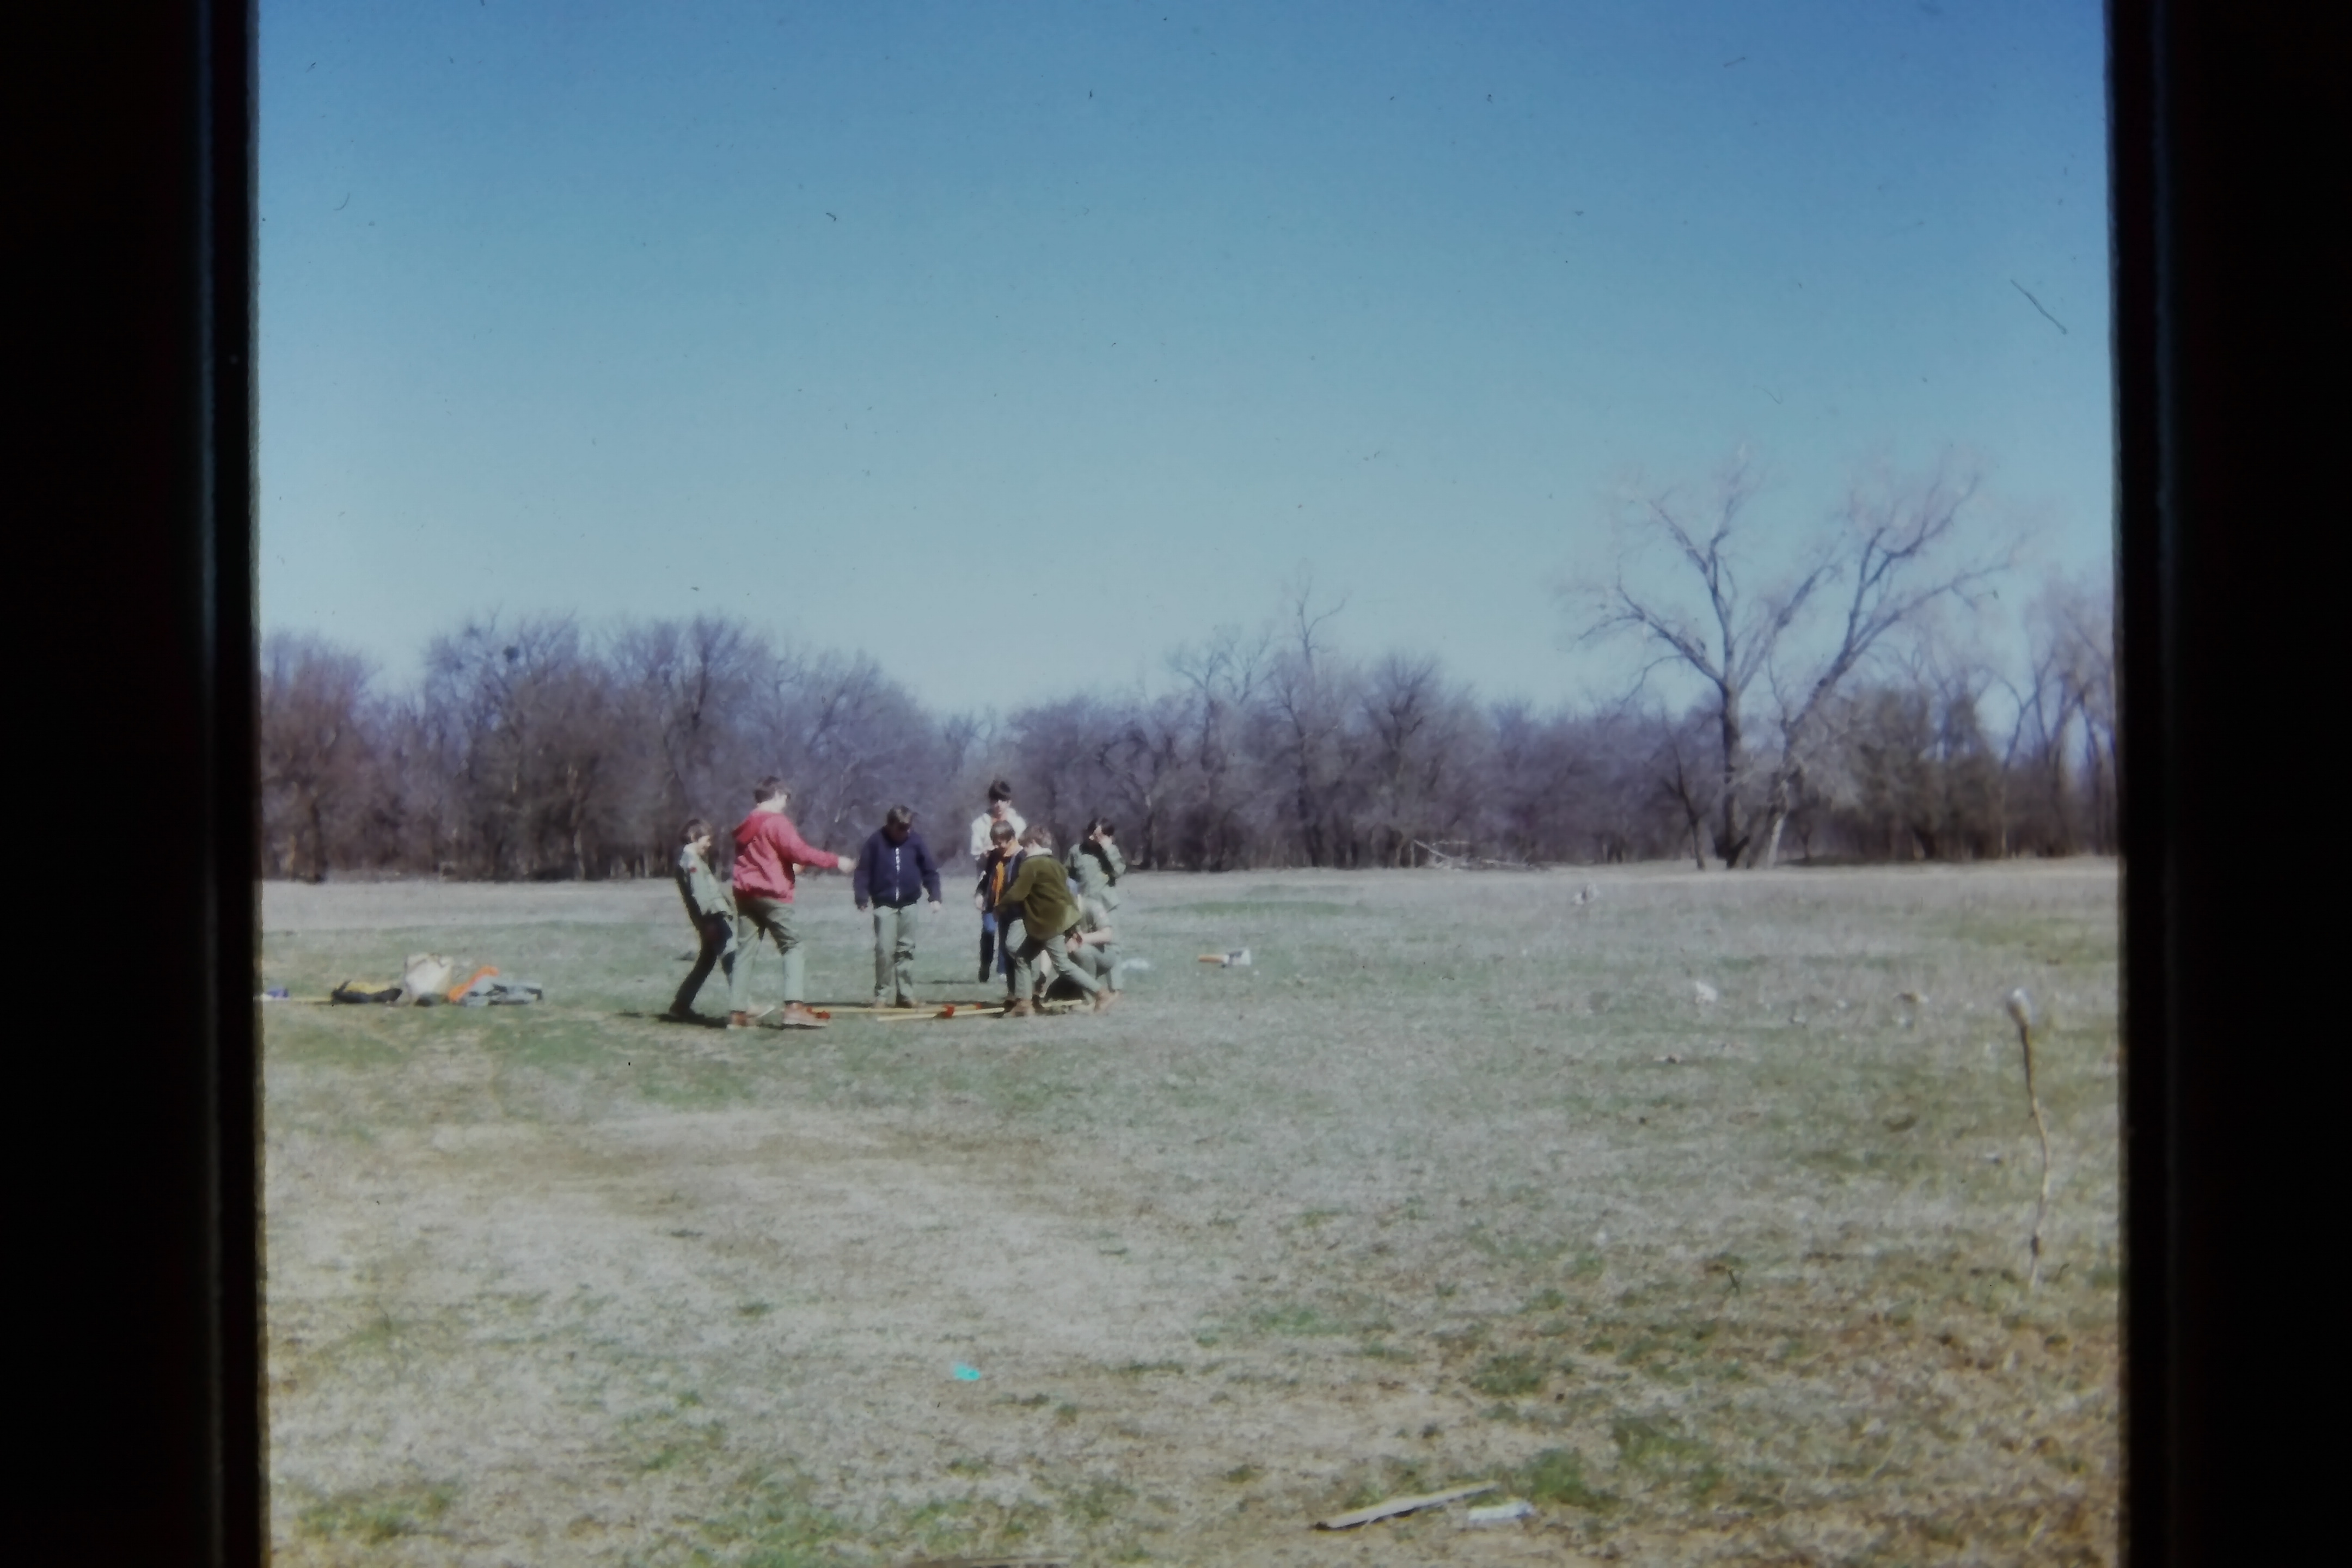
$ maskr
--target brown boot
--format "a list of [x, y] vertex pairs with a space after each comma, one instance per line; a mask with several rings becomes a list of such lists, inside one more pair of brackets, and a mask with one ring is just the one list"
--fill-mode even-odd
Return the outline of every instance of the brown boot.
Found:
[[1035, 1009], [1031, 1002], [1024, 997], [1014, 1001], [1007, 1006], [1002, 1016], [1005, 1017], [1025, 1017], [1034, 1016]]
[[727, 1026], [730, 1029], [747, 1029], [754, 1026], [752, 1015], [743, 1011], [732, 1011], [728, 1016]]
[[1107, 1013], [1112, 1009], [1118, 1000], [1118, 993], [1105, 989], [1097, 992], [1093, 999], [1093, 1011], [1097, 1014]]
[[795, 1002], [784, 1005], [782, 1022], [784, 1027], [795, 1028], [817, 1028], [826, 1026], [826, 1021], [803, 1004]]

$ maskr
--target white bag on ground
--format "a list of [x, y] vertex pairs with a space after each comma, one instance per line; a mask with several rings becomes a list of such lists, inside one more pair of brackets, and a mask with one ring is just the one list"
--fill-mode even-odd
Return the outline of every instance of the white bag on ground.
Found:
[[410, 954], [404, 964], [400, 1005], [415, 1005], [425, 995], [439, 1000], [451, 984], [456, 963], [446, 956], [428, 953]]

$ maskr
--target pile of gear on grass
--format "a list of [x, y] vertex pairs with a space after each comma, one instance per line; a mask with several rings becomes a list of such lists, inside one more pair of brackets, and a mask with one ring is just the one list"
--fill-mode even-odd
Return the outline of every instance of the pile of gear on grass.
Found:
[[331, 993], [331, 1003], [405, 1005], [454, 1005], [470, 1006], [526, 1005], [544, 999], [544, 988], [535, 982], [504, 977], [496, 966], [480, 965], [464, 981], [452, 984], [457, 963], [444, 954], [418, 953], [407, 956], [399, 984], [380, 989], [348, 978]]

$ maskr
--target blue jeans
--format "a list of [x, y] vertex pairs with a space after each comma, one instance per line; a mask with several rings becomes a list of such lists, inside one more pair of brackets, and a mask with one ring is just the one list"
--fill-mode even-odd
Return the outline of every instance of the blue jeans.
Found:
[[983, 911], [981, 944], [981, 961], [983, 979], [992, 962], [995, 972], [1009, 981], [1011, 973], [1011, 961], [1009, 946], [999, 942], [1001, 933], [997, 918], [993, 911]]

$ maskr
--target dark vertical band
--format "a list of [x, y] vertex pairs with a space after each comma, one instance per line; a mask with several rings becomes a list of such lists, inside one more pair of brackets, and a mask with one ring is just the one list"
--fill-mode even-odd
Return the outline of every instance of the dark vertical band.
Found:
[[26, 1466], [5, 1534], [21, 1561], [87, 1563], [255, 1563], [264, 1556], [254, 983], [253, 431], [254, 13], [250, 0], [162, 0], [116, 7], [38, 6], [12, 20], [11, 334], [11, 795], [18, 801], [19, 867], [39, 888], [19, 911], [9, 1074], [14, 1429]]
[[2285, 1561], [2317, 1522], [2327, 1447], [2293, 1438], [2326, 1407], [2298, 1359], [2310, 1297], [2295, 1278], [2335, 1250], [2338, 1111], [2314, 1075], [2345, 1032], [2335, 988], [2332, 776], [2303, 795], [2293, 757], [2324, 755], [2335, 718], [2329, 649], [2347, 616], [2331, 559], [2347, 514], [2342, 452], [2344, 279], [2346, 17], [2343, 9], [2271, 0], [2114, 0], [2110, 13], [2123, 712], [2126, 767], [2126, 1535], [2133, 1563]]

